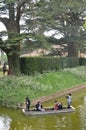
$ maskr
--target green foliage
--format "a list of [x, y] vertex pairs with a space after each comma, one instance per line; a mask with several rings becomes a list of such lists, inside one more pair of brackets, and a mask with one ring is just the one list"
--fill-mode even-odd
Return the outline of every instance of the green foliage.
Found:
[[[64, 37], [64, 41], [62, 43], [67, 45], [72, 44], [72, 45], [71, 49], [70, 47], [71, 55], [74, 53], [72, 52], [74, 49], [77, 53], [78, 50], [81, 50], [81, 48], [83, 45], [83, 40], [86, 39], [86, 37], [85, 33], [86, 33], [83, 27], [83, 25], [85, 21], [85, 14], [86, 6], [86, 2], [82, 0], [77, 2], [77, 0], [53, 0], [45, 2], [44, 1], [44, 6], [42, 3], [42, 6], [39, 6], [39, 9], [38, 14], [42, 14], [38, 16], [41, 16], [42, 20], [40, 21], [44, 22], [43, 27], [44, 25], [45, 30], [49, 31], [50, 30], [55, 30], [55, 35], [54, 33], [53, 38], [57, 33], [57, 37], [59, 33]], [[77, 44], [77, 48], [75, 45], [73, 50], [72, 49], [73, 45], [75, 44]], [[66, 52], [67, 50], [69, 54], [69, 52], [67, 49]], [[58, 41], [57, 44], [59, 43]], [[40, 5], [40, 1], [39, 4]], [[75, 43], [73, 44], [71, 43]], [[78, 49], [75, 49], [76, 48]]]
[[86, 30], [86, 20], [83, 25], [83, 26]]
[[57, 63], [57, 58], [49, 57], [48, 58], [44, 57], [31, 57], [27, 58], [21, 58], [20, 61], [21, 65], [20, 63], [21, 67], [21, 72], [25, 74], [33, 74], [37, 72], [42, 73], [45, 71], [48, 71], [57, 69], [58, 65], [57, 67], [56, 61]]
[[[71, 44], [73, 45], [72, 46], [68, 48], [69, 49], [70, 48], [72, 51], [71, 47], [77, 51], [80, 50], [81, 44], [83, 44], [82, 40], [86, 38], [85, 31], [83, 27], [84, 20], [86, 7], [86, 2], [82, 0], [82, 1], [79, 0], [78, 2], [75, 0], [51, 0], [45, 1], [47, 0], [41, 0], [33, 2], [32, 0], [24, 0], [26, 1], [20, 0], [2, 0], [0, 3], [1, 3], [0, 8], [0, 18], [6, 27], [8, 36], [8, 40], [5, 42], [0, 40], [0, 46], [7, 54], [9, 59], [10, 55], [18, 54], [15, 56], [18, 57], [19, 57], [20, 51], [20, 41], [31, 38], [31, 40], [35, 40], [33, 39], [35, 38], [38, 44], [39, 45], [35, 47], [46, 47], [46, 43], [44, 38], [43, 36], [45, 31], [54, 30], [55, 30], [55, 34], [62, 34], [62, 35], [65, 39], [65, 44], [67, 45]], [[9, 62], [11, 70], [11, 72], [9, 68], [9, 73], [12, 74], [12, 73], [16, 74], [14, 70], [15, 70], [12, 59], [9, 60], [12, 62]], [[44, 69], [45, 70], [49, 70], [54, 67], [52, 66], [54, 65], [50, 66], [49, 67], [47, 62], [46, 61], [45, 65], [41, 65]], [[39, 70], [39, 67], [37, 66], [35, 67], [37, 61], [34, 61], [34, 65], [31, 65], [32, 68], [35, 68]], [[19, 62], [16, 63], [16, 68], [19, 69]], [[20, 20], [22, 20], [22, 18], [25, 23], [22, 25]], [[25, 34], [21, 35], [20, 34], [23, 30]], [[74, 46], [73, 46], [75, 44], [78, 44], [78, 47]], [[72, 55], [74, 51], [70, 54]], [[46, 69], [46, 66], [48, 66], [48, 68]], [[5, 35], [5, 31], [3, 34]], [[26, 33], [27, 31], [28, 35]], [[31, 35], [32, 37], [29, 36]]]
[[6, 0], [7, 3], [15, 1], [16, 0]]
[[63, 68], [70, 68], [75, 67], [79, 65], [79, 59], [74, 57], [65, 57], [63, 58], [59, 58], [60, 66]]
[[83, 66], [79, 66], [79, 67], [69, 69], [69, 68], [65, 69], [65, 71], [71, 72], [73, 74], [81, 78], [86, 81], [85, 78], [86, 80], [86, 66], [81, 67]]
[[37, 74], [33, 76], [19, 75], [21, 76], [11, 76], [0, 78], [0, 105], [4, 105], [8, 106], [17, 105], [19, 103], [23, 103], [25, 101], [25, 97], [27, 96], [32, 100], [37, 98], [41, 96], [45, 96], [51, 94], [55, 92], [60, 92], [58, 91], [64, 90], [68, 88], [70, 88], [83, 83], [86, 82], [86, 67], [84, 66], [85, 67], [81, 67], [69, 69], [63, 70], [56, 72], [52, 72], [40, 74]]
[[65, 57], [61, 58], [47, 57], [22, 57], [20, 60], [21, 72], [25, 74], [35, 74], [36, 72], [39, 73], [37, 72], [41, 73], [50, 71], [57, 70], [65, 68], [69, 68], [74, 67], [79, 65], [79, 60], [78, 58], [70, 57], [72, 58], [67, 57], [63, 58]]
[[80, 65], [86, 65], [86, 58], [80, 58], [79, 61]]

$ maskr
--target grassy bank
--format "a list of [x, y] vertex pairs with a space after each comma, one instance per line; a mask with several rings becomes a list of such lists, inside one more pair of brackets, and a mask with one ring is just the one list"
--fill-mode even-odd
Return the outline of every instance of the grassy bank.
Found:
[[23, 75], [15, 77], [16, 76], [10, 77], [11, 76], [5, 77], [1, 77], [0, 80], [0, 104], [3, 105], [15, 105], [20, 102], [24, 102], [26, 96], [27, 96], [32, 100], [37, 98], [41, 96], [48, 95], [53, 93], [59, 91], [76, 86], [80, 84], [86, 83], [86, 67], [84, 66], [85, 67], [80, 67], [69, 69], [62, 70], [57, 72], [53, 72], [45, 73], [41, 75], [42, 74], [37, 74], [34, 76], [29, 76]]

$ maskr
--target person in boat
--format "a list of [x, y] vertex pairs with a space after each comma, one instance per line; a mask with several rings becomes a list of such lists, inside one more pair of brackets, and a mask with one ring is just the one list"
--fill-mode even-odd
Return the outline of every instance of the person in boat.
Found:
[[26, 110], [28, 110], [29, 112], [30, 108], [30, 100], [27, 96], [26, 99]]
[[72, 96], [70, 92], [66, 97], [67, 98], [67, 102], [68, 108], [70, 108], [72, 101]]
[[54, 110], [57, 110], [62, 109], [62, 103], [61, 102], [57, 102], [55, 99], [55, 103]]
[[55, 103], [54, 110], [58, 110], [58, 103], [55, 99]]
[[62, 102], [59, 102], [58, 105], [58, 109], [62, 109], [63, 107], [62, 106]]
[[38, 111], [45, 111], [45, 109], [43, 109], [43, 106], [39, 100], [35, 106], [35, 110]]

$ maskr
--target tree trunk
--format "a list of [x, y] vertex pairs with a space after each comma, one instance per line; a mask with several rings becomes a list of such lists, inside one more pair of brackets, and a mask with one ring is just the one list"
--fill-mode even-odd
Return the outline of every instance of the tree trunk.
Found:
[[[4, 24], [7, 30], [8, 36], [8, 40], [6, 42], [6, 47], [5, 45], [4, 41], [3, 43], [1, 39], [0, 40], [2, 42], [3, 46], [1, 46], [2, 50], [7, 54], [9, 67], [9, 75], [15, 74], [14, 75], [21, 73], [20, 72], [20, 42], [21, 38], [20, 41], [17, 36], [18, 35], [19, 37], [20, 31], [20, 19], [22, 15], [24, 6], [26, 1], [27, 0], [19, 0], [18, 2], [14, 2], [14, 0], [11, 1], [7, 2], [9, 1], [4, 2], [6, 1], [0, 2], [3, 3], [1, 8], [1, 10], [3, 6], [4, 11], [2, 10], [3, 13], [1, 14], [5, 13], [6, 15], [6, 16], [4, 15], [4, 17], [1, 17], [2, 15], [0, 17], [1, 22]], [[7, 13], [6, 11], [7, 9]], [[8, 18], [7, 16], [8, 14]]]
[[12, 55], [7, 55], [8, 59], [9, 69], [9, 75], [16, 75], [20, 73], [20, 64], [19, 60], [20, 62], [19, 58], [20, 58], [18, 54], [14, 54]]
[[71, 43], [68, 44], [68, 57], [79, 57], [79, 44], [71, 42]]
[[[9, 49], [8, 48], [7, 53], [9, 68], [9, 75], [16, 75], [20, 73], [20, 59], [19, 61], [20, 55], [20, 43], [19, 42], [21, 41], [17, 41], [13, 43], [16, 45], [12, 45], [12, 43], [9, 43], [11, 44], [11, 45]], [[8, 33], [8, 37], [9, 41], [11, 40], [13, 42], [14, 39], [16, 39], [15, 34], [16, 34], [20, 33], [20, 29], [19, 22], [20, 19], [17, 20], [15, 17], [15, 13], [14, 4], [12, 6], [10, 3], [9, 8], [9, 22], [7, 27], [7, 31], [10, 33]]]

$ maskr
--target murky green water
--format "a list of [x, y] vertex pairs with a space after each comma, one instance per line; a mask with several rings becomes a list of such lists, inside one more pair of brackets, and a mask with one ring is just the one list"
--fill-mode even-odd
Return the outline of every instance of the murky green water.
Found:
[[[82, 90], [72, 94], [73, 98], [73, 105], [76, 109], [76, 111], [72, 113], [61, 114], [57, 115], [56, 114], [52, 115], [30, 116], [24, 116], [20, 110], [13, 110], [15, 109], [2, 108], [1, 106], [0, 111], [0, 130], [86, 130], [86, 100], [84, 100], [84, 96], [86, 96], [86, 89], [85, 89], [83, 90]], [[65, 96], [58, 99], [56, 100], [64, 102], [63, 103], [63, 105], [66, 105], [66, 101]], [[44, 104], [42, 105], [46, 106], [49, 106], [54, 105], [54, 99], [53, 101], [47, 102]]]

